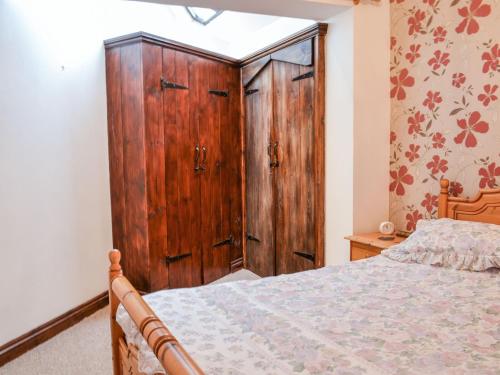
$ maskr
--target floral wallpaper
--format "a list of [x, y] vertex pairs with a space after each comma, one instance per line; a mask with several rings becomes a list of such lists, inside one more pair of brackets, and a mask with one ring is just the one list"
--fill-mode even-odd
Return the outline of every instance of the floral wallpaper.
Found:
[[481, 188], [493, 188], [500, 187], [500, 25], [500, 0], [391, 0], [391, 110], [390, 207], [391, 219], [399, 230], [413, 231], [418, 219], [436, 217], [440, 178], [448, 178], [451, 182], [451, 195], [472, 196]]

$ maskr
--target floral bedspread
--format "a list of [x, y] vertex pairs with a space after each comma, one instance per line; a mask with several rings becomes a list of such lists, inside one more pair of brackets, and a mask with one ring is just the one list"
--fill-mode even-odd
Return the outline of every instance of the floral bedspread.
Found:
[[[145, 299], [200, 366], [208, 374], [399, 374], [496, 374], [500, 374], [500, 273], [499, 269], [482, 272], [459, 271], [418, 264], [404, 264], [379, 256], [367, 260], [289, 275], [188, 289], [163, 291], [148, 295]], [[124, 309], [120, 307], [117, 318], [128, 339], [140, 348], [139, 361], [140, 370], [148, 374], [163, 370]]]

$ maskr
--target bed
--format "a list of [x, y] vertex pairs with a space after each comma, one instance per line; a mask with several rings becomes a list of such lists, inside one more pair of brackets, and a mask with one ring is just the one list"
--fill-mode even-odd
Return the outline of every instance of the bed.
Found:
[[[163, 291], [141, 297], [121, 273], [119, 252], [115, 250], [110, 253], [110, 290], [111, 324], [114, 374], [237, 374], [428, 374], [497, 374], [500, 367], [500, 269], [492, 268], [482, 272], [461, 271], [428, 265], [402, 263], [380, 256], [339, 266], [252, 281], [243, 281], [188, 289]], [[448, 197], [448, 180], [441, 180], [438, 217], [456, 220], [500, 224], [500, 189], [481, 192], [472, 200]]]

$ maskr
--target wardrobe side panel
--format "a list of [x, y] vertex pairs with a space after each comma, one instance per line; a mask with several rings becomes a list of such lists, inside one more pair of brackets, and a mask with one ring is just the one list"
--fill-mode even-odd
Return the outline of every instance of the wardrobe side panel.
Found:
[[110, 176], [110, 188], [112, 223], [113, 247], [122, 251], [122, 266], [127, 273], [128, 269], [126, 245], [126, 231], [124, 218], [125, 212], [124, 160], [123, 159], [123, 134], [121, 104], [121, 48], [106, 49], [106, 77], [107, 99], [108, 137], [109, 168]]
[[125, 274], [136, 288], [143, 291], [149, 291], [150, 287], [149, 272], [149, 254], [147, 198], [146, 185], [146, 162], [144, 117], [142, 58], [142, 44], [138, 43], [121, 47], [121, 70], [120, 79], [122, 87], [122, 95], [123, 151], [125, 198], [125, 212], [124, 216], [126, 229], [126, 256], [127, 260]]
[[325, 146], [325, 80], [325, 33], [321, 33], [314, 38], [314, 62], [315, 66], [314, 73], [314, 137], [315, 141], [314, 164], [315, 188], [315, 251], [316, 255], [315, 260], [315, 267], [318, 268], [325, 266]]
[[248, 269], [261, 276], [271, 276], [275, 274], [275, 262], [274, 221], [275, 215], [274, 204], [273, 170], [270, 166], [272, 149], [270, 136], [273, 118], [273, 93], [272, 67], [269, 63], [253, 81], [247, 90], [259, 90], [245, 96], [244, 100], [245, 106], [246, 158], [246, 260]]
[[242, 221], [242, 170], [243, 152], [241, 142], [242, 131], [241, 126], [241, 101], [240, 78], [240, 68], [226, 66], [230, 94], [227, 123], [223, 125], [222, 152], [224, 156], [223, 171], [223, 188], [227, 190], [222, 194], [226, 197], [226, 209], [230, 224], [230, 232], [234, 238], [234, 243], [231, 247], [231, 252], [230, 256], [232, 272], [243, 266]]
[[162, 47], [150, 44], [144, 42], [142, 50], [145, 130], [145, 143], [147, 190], [147, 200], [149, 251], [149, 269], [144, 272], [149, 272], [150, 290], [158, 290], [168, 287], [168, 269], [165, 259], [167, 251], [166, 189], [165, 184], [165, 152], [162, 92], [160, 81], [162, 74]]

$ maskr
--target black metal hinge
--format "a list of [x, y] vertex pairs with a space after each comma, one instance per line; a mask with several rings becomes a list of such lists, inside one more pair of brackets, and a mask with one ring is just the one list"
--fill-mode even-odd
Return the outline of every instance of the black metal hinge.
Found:
[[314, 76], [314, 70], [308, 72], [293, 78], [292, 81], [298, 81], [304, 79], [310, 78]]
[[252, 235], [247, 233], [247, 240], [254, 241], [259, 243], [261, 242], [260, 239], [259, 239], [256, 237]]
[[294, 254], [304, 258], [310, 261], [314, 262], [315, 260], [315, 255], [304, 252], [295, 251]]
[[259, 91], [258, 89], [249, 89], [245, 91], [245, 96], [248, 96], [253, 94]]
[[191, 253], [186, 253], [182, 254], [173, 256], [168, 256], [165, 258], [167, 264], [173, 263], [180, 260], [190, 256], [193, 254]]
[[221, 241], [214, 244], [213, 245], [214, 248], [219, 247], [226, 245], [233, 245], [234, 243], [234, 238], [231, 233], [227, 239]]
[[227, 90], [216, 90], [210, 89], [207, 91], [211, 94], [218, 96], [224, 97], [228, 97], [229, 93]]
[[162, 89], [177, 89], [186, 90], [189, 88], [183, 85], [168, 81], [162, 77], [161, 76], [160, 81]]

